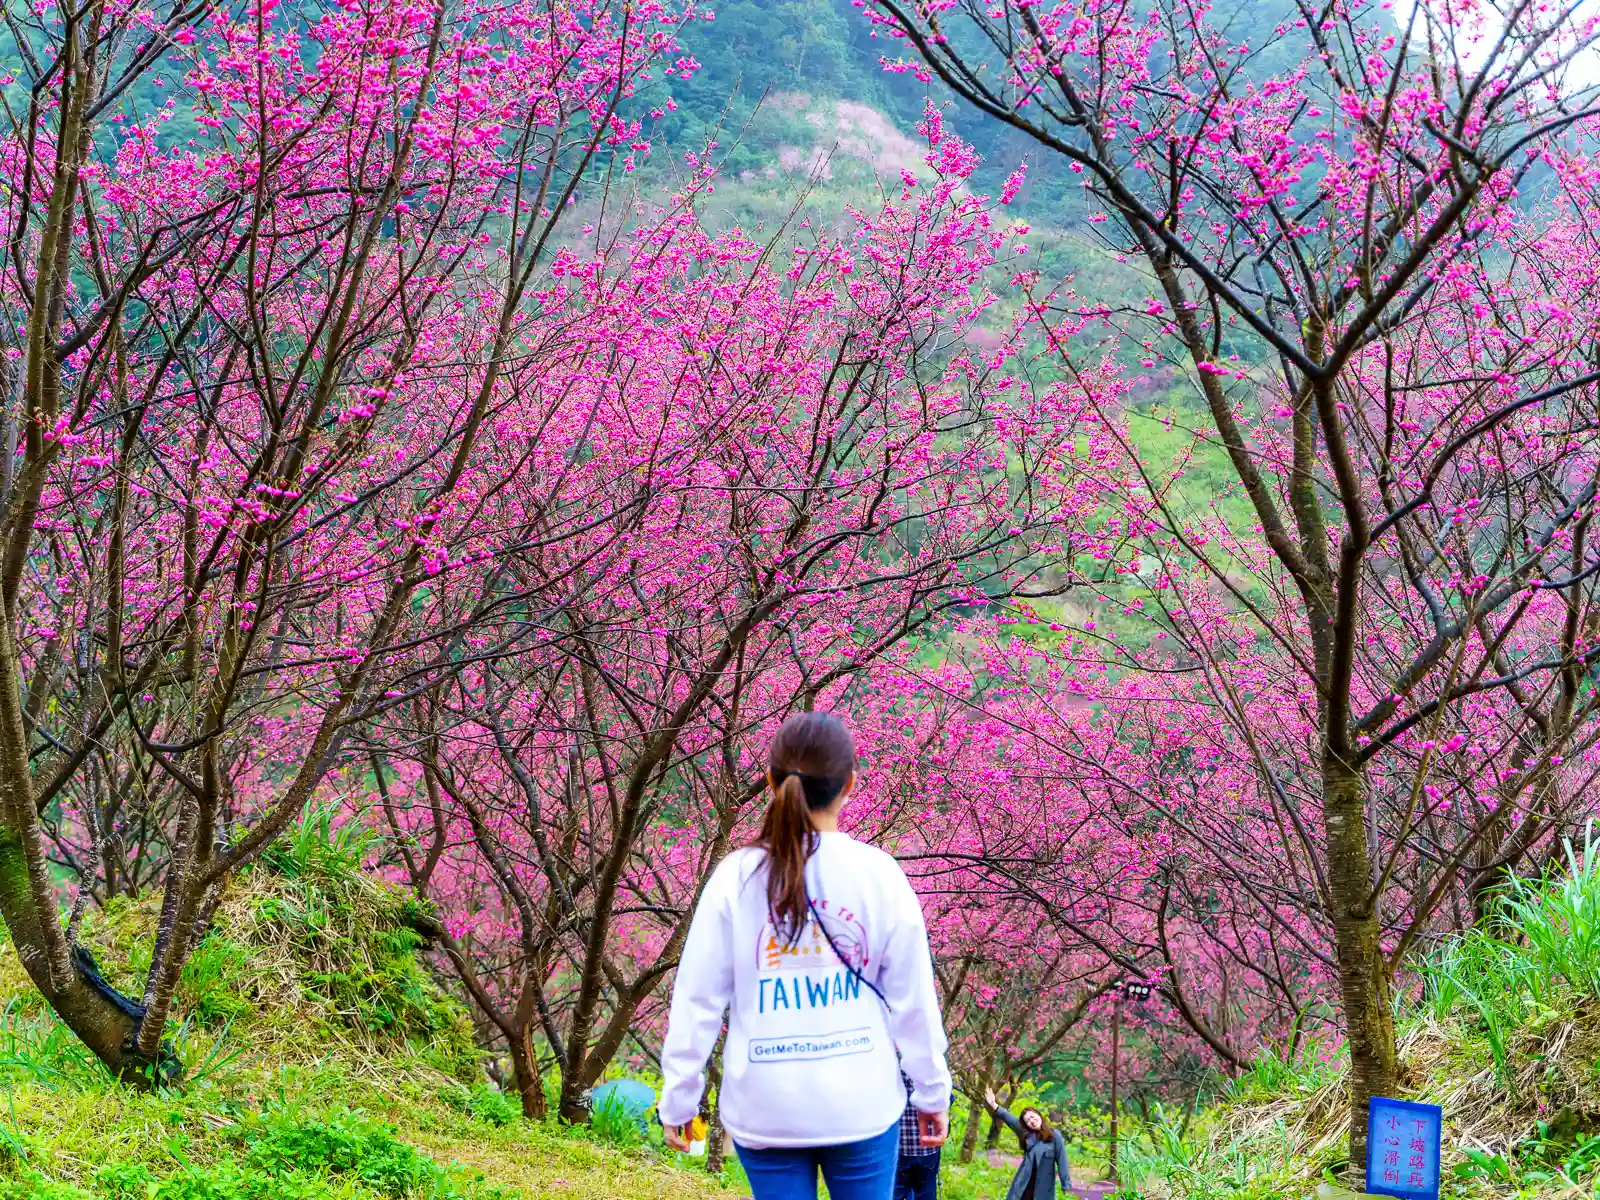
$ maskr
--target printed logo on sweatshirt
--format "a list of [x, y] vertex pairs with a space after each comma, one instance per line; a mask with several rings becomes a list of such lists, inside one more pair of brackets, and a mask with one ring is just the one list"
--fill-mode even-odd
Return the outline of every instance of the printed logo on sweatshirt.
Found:
[[831, 908], [825, 900], [813, 902], [825, 925], [825, 933], [814, 916], [808, 918], [798, 937], [791, 946], [778, 937], [770, 916], [763, 926], [759, 941], [757, 966], [759, 971], [806, 971], [844, 966], [854, 970], [862, 970], [868, 961], [866, 932], [859, 919], [846, 908]]
[[870, 1053], [874, 1046], [871, 1028], [862, 1027], [854, 1029], [822, 1034], [750, 1039], [748, 1055], [750, 1062], [803, 1061]]
[[758, 1014], [787, 1013], [842, 1005], [859, 999], [862, 993], [861, 971], [868, 958], [866, 932], [860, 920], [846, 908], [828, 907], [824, 901], [817, 901], [815, 906], [823, 924], [819, 925], [816, 916], [810, 917], [792, 946], [778, 937], [770, 918], [763, 927], [758, 948]]
[[820, 977], [810, 974], [799, 976], [758, 977], [758, 1014], [789, 1010], [822, 1008], [858, 999], [862, 989], [859, 975], [847, 969], [838, 968]]

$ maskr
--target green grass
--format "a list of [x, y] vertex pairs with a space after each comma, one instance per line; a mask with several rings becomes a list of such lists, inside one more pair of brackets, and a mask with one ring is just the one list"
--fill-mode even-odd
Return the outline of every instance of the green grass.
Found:
[[[566, 1200], [698, 1200], [737, 1194], [737, 1170], [715, 1177], [663, 1150], [659, 1135], [604, 1126], [578, 1129], [523, 1121], [517, 1099], [492, 1088], [484, 1077], [468, 1014], [427, 968], [422, 939], [408, 923], [413, 901], [362, 871], [375, 847], [357, 823], [335, 826], [326, 813], [312, 813], [234, 886], [182, 976], [171, 1041], [185, 1068], [182, 1089], [141, 1094], [116, 1082], [42, 1003], [9, 945], [0, 942], [0, 1200], [481, 1200], [534, 1196]], [[126, 991], [137, 991], [147, 962], [156, 903], [119, 901], [87, 919], [83, 936], [109, 977]]]
[[[1600, 845], [1588, 840], [1581, 850], [1569, 847], [1558, 867], [1536, 876], [1506, 878], [1484, 923], [1441, 944], [1421, 965], [1399, 1003], [1397, 1020], [1407, 1082], [1402, 1095], [1445, 1107], [1445, 1198], [1517, 1197], [1526, 1200], [1600, 1196]], [[1199, 1113], [1187, 1132], [1160, 1110], [1148, 1124], [1132, 1117], [1121, 1155], [1124, 1179], [1134, 1181], [1143, 1196], [1189, 1200], [1265, 1200], [1269, 1197], [1308, 1197], [1344, 1156], [1344, 1061], [1308, 1038], [1293, 1056], [1265, 1053], [1219, 1091], [1216, 1102]]]
[[448, 1086], [439, 1093], [440, 1101], [456, 1111], [494, 1126], [502, 1127], [514, 1124], [522, 1118], [521, 1106], [517, 1099], [493, 1088], [481, 1081], [469, 1087], [457, 1085]]
[[[43, 1004], [8, 944], [0, 947], [0, 1200], [302, 1200], [495, 1200], [521, 1196], [570, 1200], [721, 1200], [749, 1194], [735, 1156], [716, 1177], [698, 1161], [667, 1152], [659, 1129], [604, 1110], [582, 1129], [523, 1120], [519, 1100], [487, 1082], [467, 1011], [430, 971], [414, 924], [414, 901], [364, 872], [378, 846], [358, 822], [336, 823], [327, 812], [312, 812], [234, 885], [181, 977], [171, 1042], [185, 1069], [181, 1089], [143, 1094], [118, 1084]], [[83, 935], [109, 979], [131, 994], [141, 987], [158, 904], [152, 899], [118, 901], [86, 918]], [[953, 1149], [946, 1156], [947, 1200], [992, 1200], [1005, 1194], [1011, 1169], [958, 1163]]]
[[1263, 1047], [1248, 1069], [1227, 1080], [1220, 1093], [1223, 1103], [1246, 1104], [1274, 1100], [1289, 1096], [1308, 1096], [1338, 1078], [1344, 1067], [1342, 1056], [1330, 1052], [1322, 1037], [1313, 1035], [1303, 1038], [1294, 1050]]
[[384, 1118], [348, 1104], [351, 1098], [373, 1099], [347, 1065], [331, 1057], [319, 1066], [281, 1070], [274, 1079], [231, 1062], [191, 1080], [181, 1092], [137, 1093], [117, 1084], [49, 1015], [26, 1015], [14, 1004], [0, 1018], [6, 1053], [0, 1062], [9, 1108], [0, 1137], [1, 1157], [15, 1184], [45, 1195], [127, 1198], [288, 1200], [302, 1196], [433, 1198], [437, 1200], [485, 1200], [503, 1194], [475, 1173], [439, 1161], [408, 1143]]
[[1470, 1013], [1491, 1054], [1501, 1081], [1509, 1085], [1514, 1074], [1509, 1045], [1518, 1033], [1561, 1020], [1577, 1004], [1600, 997], [1600, 846], [1590, 839], [1580, 854], [1568, 845], [1565, 870], [1533, 878], [1509, 877], [1498, 895], [1489, 921], [1445, 943], [1425, 965], [1426, 1003], [1434, 1018], [1443, 1020], [1460, 1011]]
[[[9, 947], [0, 946], [0, 1200], [494, 1200], [524, 1196], [571, 1200], [718, 1200], [747, 1194], [735, 1159], [719, 1177], [665, 1150], [659, 1130], [604, 1110], [584, 1129], [523, 1121], [517, 1099], [487, 1082], [466, 1011], [429, 971], [407, 898], [363, 872], [373, 847], [365, 831], [313, 814], [232, 890], [182, 978], [172, 1044], [186, 1068], [182, 1090], [140, 1094], [117, 1083], [41, 1003]], [[1492, 920], [1436, 949], [1399, 1020], [1414, 1097], [1447, 1103], [1447, 1132], [1470, 1125], [1481, 1144], [1447, 1147], [1449, 1198], [1596, 1196], [1600, 1173], [1600, 1093], [1600, 848], [1570, 853], [1562, 871], [1505, 882]], [[1156, 1104], [1146, 1118], [1125, 1110], [1119, 1156], [1128, 1196], [1193, 1200], [1261, 1200], [1306, 1196], [1343, 1155], [1342, 1058], [1310, 1035], [1291, 1053], [1263, 1051], [1248, 1069], [1208, 1091], [1214, 1101], [1191, 1117]], [[84, 935], [111, 979], [136, 989], [155, 914], [154, 902], [122, 902], [90, 917]], [[941, 1194], [948, 1200], [996, 1200], [1010, 1185], [1012, 1167], [988, 1164], [982, 1138], [973, 1162], [957, 1161], [970, 1112], [962, 1101], [955, 1111]], [[1063, 1122], [1078, 1180], [1100, 1177], [1105, 1159], [1103, 1114], [1090, 1109]]]
[[1518, 1126], [1496, 1145], [1465, 1147], [1453, 1170], [1458, 1181], [1483, 1189], [1526, 1196], [1553, 1194], [1600, 1195], [1600, 1124], [1592, 1115], [1600, 1102], [1600, 1027], [1595, 1002], [1600, 999], [1600, 847], [1590, 834], [1581, 851], [1567, 844], [1561, 865], [1536, 876], [1508, 876], [1496, 895], [1485, 921], [1442, 945], [1424, 965], [1421, 1016], [1449, 1032], [1456, 1062], [1487, 1056], [1505, 1108], [1519, 1115]]

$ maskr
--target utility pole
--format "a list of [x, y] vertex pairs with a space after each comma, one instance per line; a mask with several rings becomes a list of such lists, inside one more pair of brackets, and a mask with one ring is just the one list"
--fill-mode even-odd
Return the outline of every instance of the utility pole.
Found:
[[1148, 998], [1153, 986], [1146, 981], [1120, 981], [1113, 990], [1111, 1057], [1110, 1129], [1108, 1151], [1108, 1175], [1111, 1182], [1118, 1183], [1117, 1150], [1119, 1127], [1119, 1074], [1121, 1009], [1124, 996], [1134, 1001], [1142, 1001]]
[[1122, 990], [1119, 986], [1114, 993], [1112, 1023], [1112, 1044], [1110, 1114], [1110, 1128], [1108, 1158], [1108, 1174], [1111, 1182], [1118, 1183], [1117, 1153], [1119, 1110], [1118, 1081], [1119, 1063], [1120, 1016], [1122, 1001]]

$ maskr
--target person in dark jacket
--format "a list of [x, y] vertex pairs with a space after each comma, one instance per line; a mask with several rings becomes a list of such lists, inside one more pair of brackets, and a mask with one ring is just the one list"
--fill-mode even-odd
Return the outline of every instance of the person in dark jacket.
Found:
[[985, 1091], [985, 1102], [993, 1115], [1017, 1135], [1022, 1151], [1023, 1160], [1007, 1192], [1006, 1200], [1055, 1200], [1057, 1179], [1066, 1192], [1071, 1190], [1070, 1167], [1062, 1134], [1053, 1129], [1044, 1114], [1033, 1108], [1025, 1108], [1018, 1117], [999, 1105], [992, 1088]]

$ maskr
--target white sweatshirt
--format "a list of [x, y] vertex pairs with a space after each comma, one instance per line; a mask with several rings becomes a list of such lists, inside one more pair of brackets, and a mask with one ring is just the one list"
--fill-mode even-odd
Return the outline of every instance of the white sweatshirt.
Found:
[[[676, 976], [662, 1066], [664, 1080], [658, 1111], [664, 1125], [684, 1125], [696, 1116], [704, 1085], [703, 1069], [728, 1011], [728, 1035], [723, 1058], [721, 1118], [736, 1143], [751, 1149], [849, 1143], [882, 1134], [899, 1119], [907, 1103], [900, 1067], [914, 1083], [913, 1106], [929, 1113], [947, 1110], [952, 1093], [946, 1046], [920, 902], [892, 856], [837, 832], [823, 833], [806, 869], [808, 893], [828, 936], [811, 917], [794, 947], [780, 945], [768, 916], [766, 852], [748, 847], [732, 853], [713, 873], [697, 906]], [[862, 979], [883, 992], [882, 1000]]]

